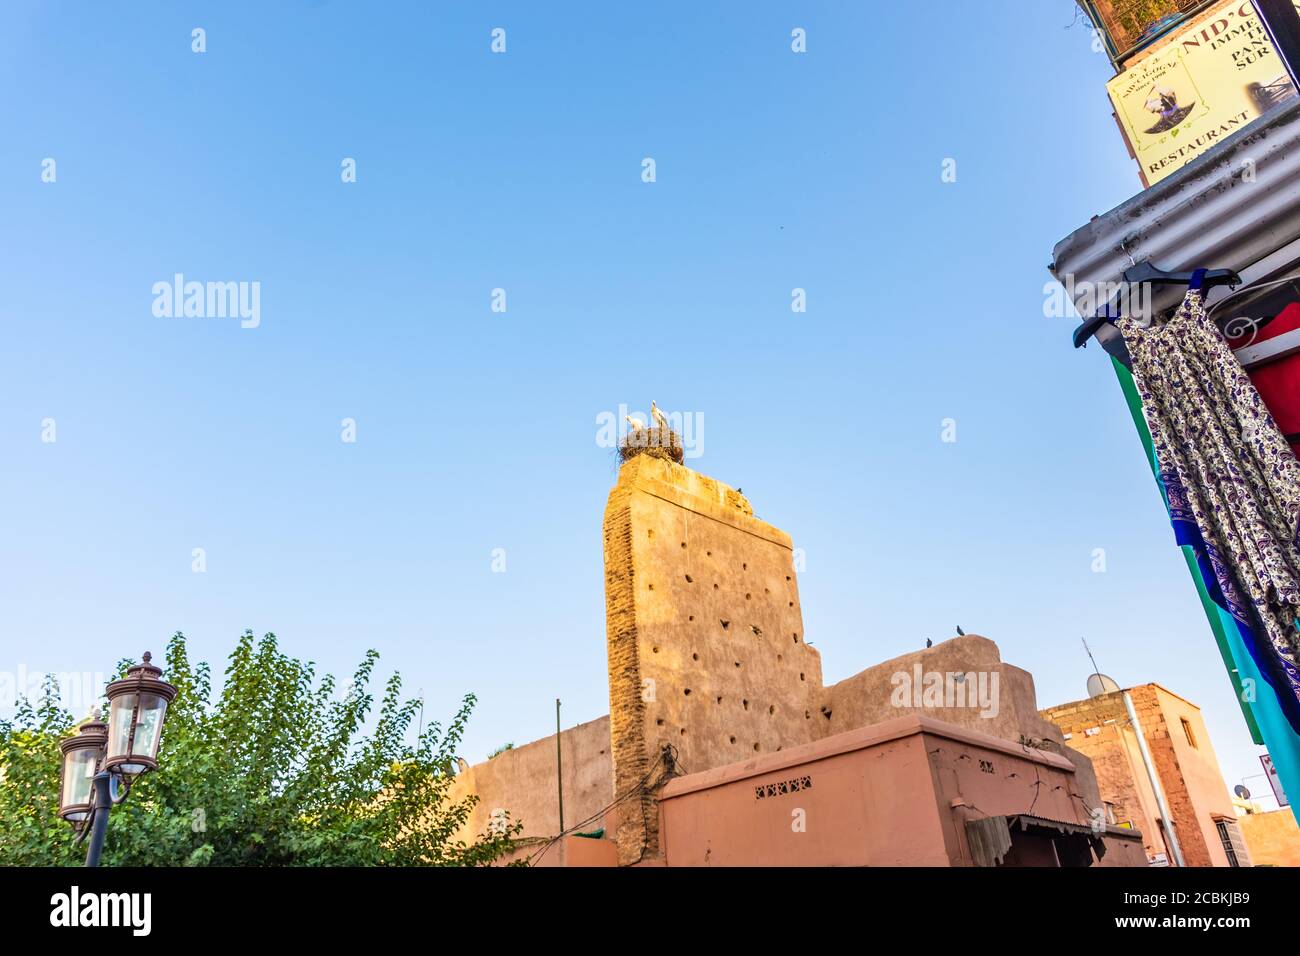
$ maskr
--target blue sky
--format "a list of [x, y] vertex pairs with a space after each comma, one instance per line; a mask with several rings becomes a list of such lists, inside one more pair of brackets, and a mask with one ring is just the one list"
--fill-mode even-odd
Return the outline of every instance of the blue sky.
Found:
[[[1104, 96], [1109, 69], [1068, 0], [934, 3], [925, 15], [890, 3], [555, 4], [346, 2], [53, 4], [17, 0], [0, 11], [0, 85], [6, 129], [0, 148], [4, 352], [0, 353], [0, 670], [102, 671], [183, 629], [196, 656], [220, 664], [243, 628], [277, 633], [285, 650], [343, 676], [370, 646], [443, 718], [467, 690], [480, 697], [464, 749], [470, 758], [547, 734], [560, 696], [567, 726], [608, 712], [600, 522], [615, 463], [595, 439], [599, 413], [656, 402], [706, 422], [699, 469], [745, 491], [760, 516], [789, 531], [808, 557], [800, 582], [806, 629], [831, 681], [964, 628], [997, 640], [1005, 659], [1033, 672], [1041, 706], [1084, 696], [1087, 637], [1102, 668], [1127, 685], [1156, 680], [1201, 705], [1230, 784], [1260, 768], [1104, 352], [1069, 348], [1070, 321], [1042, 314], [1053, 243], [1140, 189]], [[152, 286], [181, 272], [189, 279], [260, 282], [262, 322], [154, 317]], [[790, 52], [792, 28], [807, 30], [807, 54]], [[791, 313], [792, 288], [807, 289], [807, 313]], [[490, 311], [491, 289], [507, 290], [507, 312]], [[356, 159], [357, 183], [340, 182], [343, 158]], [[206, 29], [207, 53], [191, 52], [192, 28]], [[490, 52], [494, 27], [506, 29], [507, 53]], [[507, 573], [491, 573], [492, 549], [505, 548]], [[356, 419], [357, 442], [340, 441], [342, 419]], [[1093, 548], [1106, 549], [1108, 572], [1092, 573]], [[957, 420], [957, 442], [940, 441], [943, 419]], [[43, 159], [56, 159], [57, 182], [41, 182]], [[643, 158], [655, 159], [657, 182], [641, 182]], [[44, 419], [55, 419], [57, 442], [41, 441]], [[207, 573], [190, 570], [201, 546]]]

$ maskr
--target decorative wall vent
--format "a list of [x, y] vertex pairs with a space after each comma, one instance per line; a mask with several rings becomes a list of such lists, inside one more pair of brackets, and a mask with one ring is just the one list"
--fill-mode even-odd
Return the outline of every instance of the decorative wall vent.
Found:
[[755, 788], [756, 799], [760, 800], [810, 789], [813, 787], [810, 775], [799, 778], [760, 786]]

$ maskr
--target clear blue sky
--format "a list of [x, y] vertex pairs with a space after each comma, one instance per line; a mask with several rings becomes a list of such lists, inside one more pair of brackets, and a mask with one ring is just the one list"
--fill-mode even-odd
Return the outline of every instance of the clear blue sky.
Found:
[[[615, 463], [595, 439], [599, 412], [659, 405], [704, 416], [703, 471], [745, 491], [760, 516], [789, 531], [808, 557], [800, 582], [807, 635], [821, 651], [828, 682], [965, 628], [997, 640], [1005, 659], [1033, 672], [1041, 705], [1084, 697], [1086, 635], [1102, 668], [1127, 685], [1155, 680], [1201, 704], [1230, 783], [1260, 768], [1104, 352], [1069, 348], [1070, 321], [1042, 315], [1053, 243], [1140, 188], [1103, 93], [1109, 70], [1069, 1], [896, 3], [200, 3], [60, 4], [14, 0], [0, 11], [2, 279], [0, 379], [0, 670], [102, 671], [181, 630], [218, 668], [242, 629], [277, 632], [285, 649], [344, 676], [371, 646], [444, 718], [466, 690], [479, 696], [466, 756], [547, 734], [560, 696], [568, 725], [607, 713], [601, 522]], [[152, 283], [186, 278], [261, 282], [261, 324], [153, 316]], [[790, 52], [791, 28], [806, 28], [808, 53]], [[791, 288], [807, 289], [808, 312], [791, 313]], [[507, 54], [490, 53], [492, 28], [507, 30]], [[340, 182], [342, 158], [356, 158], [358, 183]], [[207, 29], [207, 53], [191, 53], [192, 28]], [[942, 419], [957, 419], [958, 442], [940, 442]], [[1106, 548], [1108, 573], [1091, 573], [1093, 548]], [[507, 313], [489, 310], [494, 287], [507, 289]], [[507, 573], [491, 573], [492, 549], [506, 548]], [[641, 182], [642, 158], [656, 159], [657, 183]], [[357, 420], [357, 442], [340, 441], [340, 421]], [[57, 160], [57, 183], [41, 183], [44, 158]], [[957, 160], [957, 183], [940, 181], [945, 158]], [[206, 549], [207, 573], [190, 571], [196, 547]], [[45, 418], [56, 420], [56, 443], [40, 441]]]

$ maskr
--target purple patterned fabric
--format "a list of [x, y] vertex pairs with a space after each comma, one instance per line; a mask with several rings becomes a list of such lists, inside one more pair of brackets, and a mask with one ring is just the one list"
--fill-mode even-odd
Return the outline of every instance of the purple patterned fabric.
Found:
[[1133, 375], [1165, 488], [1178, 544], [1192, 546], [1203, 566], [1211, 569], [1223, 607], [1254, 634], [1256, 645], [1268, 655], [1279, 694], [1289, 693], [1292, 703], [1300, 701], [1300, 631], [1296, 630], [1300, 601], [1300, 464], [1239, 362], [1205, 312], [1202, 292], [1192, 289], [1173, 318], [1163, 325], [1147, 327], [1131, 319], [1116, 320], [1133, 361]]

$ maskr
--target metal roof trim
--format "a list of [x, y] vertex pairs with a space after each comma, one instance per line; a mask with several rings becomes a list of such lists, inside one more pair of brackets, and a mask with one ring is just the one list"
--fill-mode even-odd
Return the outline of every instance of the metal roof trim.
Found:
[[[1149, 259], [1164, 269], [1183, 270], [1199, 267], [1230, 268], [1240, 272], [1300, 237], [1300, 100], [1299, 96], [1277, 106], [1245, 129], [1238, 131], [1181, 170], [1072, 233], [1055, 245], [1051, 274], [1075, 292], [1076, 307], [1087, 298], [1087, 289], [1122, 281], [1122, 273], [1134, 263]], [[1155, 305], [1158, 310], [1176, 301], [1177, 293], [1163, 289], [1164, 301], [1158, 296]], [[1253, 183], [1243, 177], [1253, 162]]]

